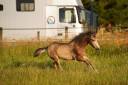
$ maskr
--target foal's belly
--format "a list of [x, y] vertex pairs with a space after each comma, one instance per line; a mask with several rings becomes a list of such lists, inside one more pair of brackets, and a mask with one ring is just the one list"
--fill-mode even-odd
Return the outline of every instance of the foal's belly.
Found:
[[59, 46], [57, 49], [57, 54], [60, 58], [70, 60], [68, 59], [73, 59], [74, 55], [72, 51], [72, 47], [71, 49], [70, 47], [66, 45], [61, 45], [63, 46]]

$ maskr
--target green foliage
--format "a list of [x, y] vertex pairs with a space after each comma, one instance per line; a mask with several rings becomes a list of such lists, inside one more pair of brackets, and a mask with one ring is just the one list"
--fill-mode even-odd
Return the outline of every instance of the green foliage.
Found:
[[[94, 2], [92, 2], [93, 7], [94, 11], [98, 13], [99, 15], [99, 20], [101, 24], [104, 23], [106, 24], [110, 22], [113, 24], [121, 24], [127, 26], [128, 26], [128, 1], [126, 0], [94, 0]], [[85, 8], [90, 9], [90, 4], [91, 6], [90, 2], [91, 4], [90, 0], [82, 0], [83, 4], [84, 4]]]

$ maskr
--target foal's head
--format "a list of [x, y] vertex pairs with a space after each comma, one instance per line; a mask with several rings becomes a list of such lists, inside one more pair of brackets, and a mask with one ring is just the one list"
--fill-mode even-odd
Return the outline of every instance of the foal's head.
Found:
[[81, 33], [77, 36], [72, 39], [70, 43], [74, 42], [76, 44], [80, 46], [87, 46], [85, 45], [89, 44], [96, 49], [100, 49], [100, 47], [97, 41], [96, 37], [96, 33], [90, 32], [85, 32]]
[[98, 50], [100, 49], [100, 45], [99, 45], [96, 37], [96, 33], [93, 33], [89, 32], [88, 35], [89, 44], [93, 47]]

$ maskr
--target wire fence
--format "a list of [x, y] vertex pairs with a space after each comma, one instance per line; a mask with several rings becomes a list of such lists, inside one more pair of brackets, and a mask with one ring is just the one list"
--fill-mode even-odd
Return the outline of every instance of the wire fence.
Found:
[[128, 32], [122, 31], [123, 32], [116, 31], [118, 32], [99, 32], [97, 35], [98, 40], [103, 43], [110, 44], [114, 44], [118, 46], [123, 45], [127, 45], [128, 47]]

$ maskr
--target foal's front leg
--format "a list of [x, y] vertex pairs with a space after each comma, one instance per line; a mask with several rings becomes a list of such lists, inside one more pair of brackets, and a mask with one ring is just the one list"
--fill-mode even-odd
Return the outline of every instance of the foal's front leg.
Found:
[[81, 61], [85, 63], [89, 66], [95, 71], [97, 72], [97, 71], [92, 64], [88, 57], [84, 56], [80, 58], [80, 62]]

